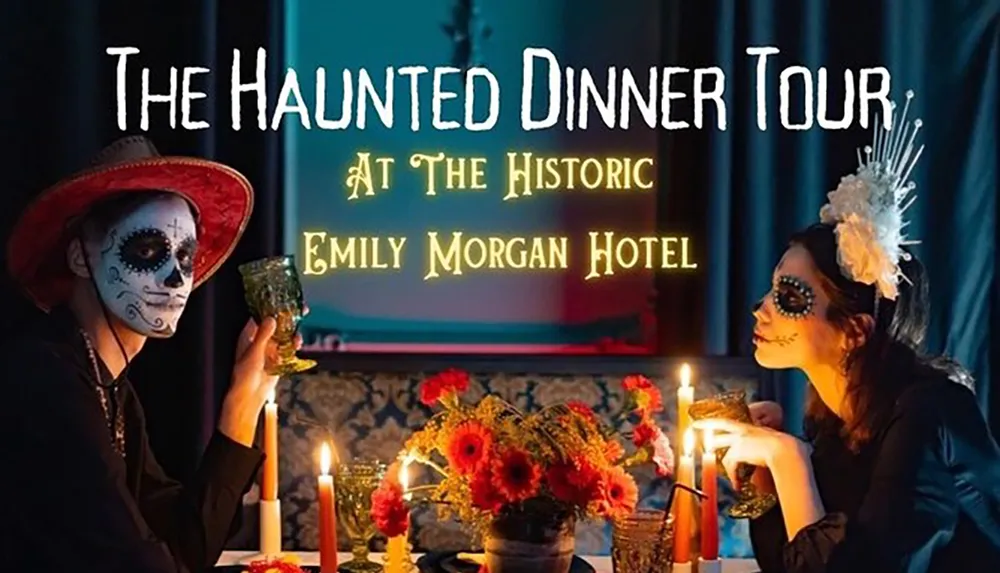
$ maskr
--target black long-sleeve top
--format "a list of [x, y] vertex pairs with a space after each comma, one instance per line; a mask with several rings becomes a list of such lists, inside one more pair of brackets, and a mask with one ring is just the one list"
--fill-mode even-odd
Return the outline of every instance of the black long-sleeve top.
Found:
[[858, 454], [851, 453], [837, 435], [821, 435], [815, 440], [812, 461], [818, 489], [828, 515], [818, 522], [804, 528], [789, 543], [780, 506], [749, 524], [756, 560], [764, 573], [938, 573], [966, 571], [973, 573], [1000, 572], [1000, 453], [971, 391], [943, 375], [919, 381], [899, 396], [890, 420]]
[[[32, 332], [0, 349], [0, 368], [4, 401], [0, 441], [0, 514], [0, 570], [20, 571], [130, 573], [174, 573], [203, 571], [216, 563], [238, 515], [242, 498], [263, 458], [258, 450], [240, 445], [217, 432], [210, 440], [194, 479], [184, 485], [167, 477], [150, 450], [142, 408], [127, 378], [118, 379], [117, 401], [124, 415], [125, 459], [113, 446], [108, 420], [94, 387], [96, 380], [92, 361], [72, 316], [57, 311]], [[113, 380], [98, 357], [98, 368], [106, 384]]]

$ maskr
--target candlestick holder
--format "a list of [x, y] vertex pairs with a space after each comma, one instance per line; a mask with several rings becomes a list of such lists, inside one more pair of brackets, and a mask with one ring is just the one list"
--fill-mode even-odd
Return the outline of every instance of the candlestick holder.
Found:
[[280, 559], [287, 554], [282, 551], [282, 536], [280, 500], [259, 500], [259, 553], [249, 556], [239, 562], [245, 565], [263, 559]]
[[706, 560], [699, 558], [697, 568], [698, 573], [722, 573], [721, 559]]
[[671, 573], [693, 573], [694, 570], [693, 565], [690, 561], [682, 563], [673, 563], [671, 569], [670, 568]]

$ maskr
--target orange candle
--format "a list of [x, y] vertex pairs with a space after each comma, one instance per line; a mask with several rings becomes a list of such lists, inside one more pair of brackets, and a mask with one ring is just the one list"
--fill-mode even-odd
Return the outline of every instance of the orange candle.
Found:
[[264, 433], [263, 442], [265, 459], [264, 458], [261, 488], [261, 499], [268, 501], [277, 500], [278, 470], [278, 430], [277, 407], [275, 403], [275, 395], [273, 391], [269, 395], [264, 410]]
[[321, 474], [318, 479], [320, 569], [321, 573], [336, 573], [338, 567], [337, 544], [337, 523], [335, 509], [335, 497], [333, 476], [329, 475], [329, 471], [331, 464], [331, 450], [328, 444], [324, 443], [321, 448]]
[[[674, 543], [674, 563], [685, 564], [691, 561], [692, 530], [693, 520], [693, 497], [686, 492], [678, 492], [674, 499], [674, 503], [677, 504]], [[694, 489], [694, 446], [695, 438], [693, 430], [689, 428], [684, 434], [683, 443], [683, 453], [679, 458], [677, 476], [677, 482]]]
[[701, 489], [706, 497], [701, 500], [701, 559], [706, 560], [713, 560], [718, 559], [719, 543], [717, 470], [716, 454], [713, 443], [711, 430], [706, 430], [703, 435], [703, 441], [704, 449], [702, 459]]

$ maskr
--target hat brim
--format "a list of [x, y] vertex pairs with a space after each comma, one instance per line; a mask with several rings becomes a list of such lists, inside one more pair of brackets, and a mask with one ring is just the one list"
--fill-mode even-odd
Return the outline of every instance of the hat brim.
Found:
[[14, 227], [7, 246], [8, 271], [38, 307], [46, 311], [66, 300], [72, 288], [72, 278], [65, 262], [65, 250], [73, 223], [103, 199], [127, 193], [170, 192], [185, 198], [196, 210], [198, 217], [198, 248], [194, 266], [194, 287], [198, 287], [215, 273], [230, 255], [246, 228], [253, 206], [253, 189], [244, 176], [228, 166], [197, 158], [163, 156], [96, 168], [79, 173], [58, 183], [45, 191], [27, 207]]

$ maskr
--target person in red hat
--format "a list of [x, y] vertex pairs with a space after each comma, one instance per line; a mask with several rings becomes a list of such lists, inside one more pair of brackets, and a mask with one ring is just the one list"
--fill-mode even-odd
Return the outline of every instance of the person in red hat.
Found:
[[125, 137], [104, 150], [90, 168], [50, 187], [21, 214], [7, 244], [8, 272], [46, 317], [2, 349], [3, 388], [10, 405], [3, 418], [8, 434], [2, 450], [5, 529], [0, 535], [17, 550], [4, 552], [4, 569], [41, 571], [160, 572], [198, 571], [215, 565], [263, 455], [252, 446], [260, 409], [278, 379], [263, 372], [273, 346], [274, 319], [248, 323], [240, 337], [231, 382], [218, 424], [192, 482], [183, 485], [166, 476], [150, 450], [141, 406], [127, 376], [128, 367], [147, 339], [172, 336], [191, 293], [221, 266], [241, 237], [253, 208], [253, 189], [242, 175], [227, 166], [201, 159], [160, 156], [145, 137]]

